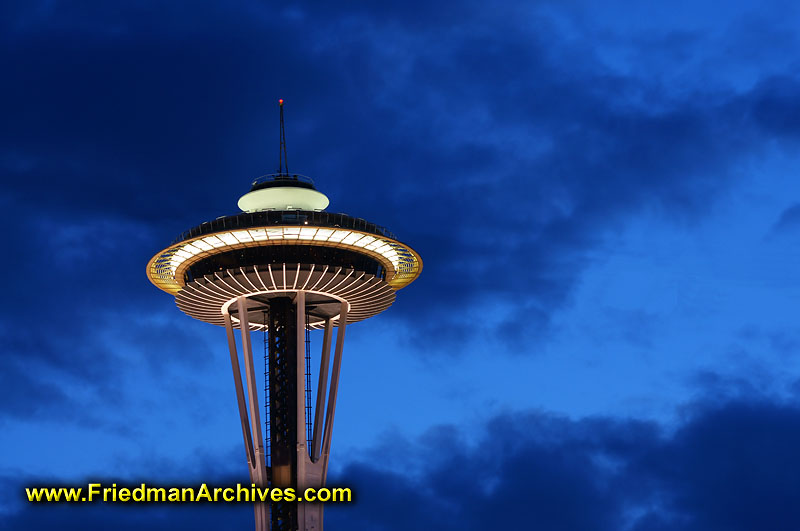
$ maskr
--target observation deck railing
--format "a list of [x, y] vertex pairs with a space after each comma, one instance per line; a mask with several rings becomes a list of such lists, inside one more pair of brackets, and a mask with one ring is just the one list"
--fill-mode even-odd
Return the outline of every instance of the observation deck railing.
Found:
[[393, 233], [384, 227], [372, 223], [360, 218], [355, 218], [343, 213], [332, 213], [321, 211], [311, 211], [293, 210], [289, 211], [267, 210], [255, 212], [244, 212], [230, 216], [224, 216], [197, 226], [182, 233], [172, 242], [173, 245], [185, 240], [208, 234], [227, 230], [244, 229], [272, 225], [292, 225], [322, 227], [357, 230], [397, 240]]
[[314, 187], [314, 183], [313, 179], [307, 176], [300, 174], [275, 173], [273, 174], [268, 174], [257, 177], [250, 185], [254, 187], [262, 184], [276, 182], [274, 183], [295, 182], [303, 183], [309, 185], [313, 188]]

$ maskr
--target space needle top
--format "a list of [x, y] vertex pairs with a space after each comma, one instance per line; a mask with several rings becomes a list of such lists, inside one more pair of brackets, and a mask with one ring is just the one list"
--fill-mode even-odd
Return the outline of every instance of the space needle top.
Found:
[[246, 212], [254, 212], [266, 210], [297, 210], [320, 211], [325, 209], [330, 204], [327, 196], [317, 191], [312, 180], [308, 177], [301, 175], [289, 173], [286, 150], [283, 99], [278, 101], [280, 106], [280, 138], [279, 167], [277, 173], [263, 176], [253, 181], [250, 192], [241, 197], [238, 203], [239, 208]]
[[[385, 292], [380, 305], [377, 296], [360, 312], [350, 312], [350, 322], [366, 318], [387, 308], [394, 301], [394, 292], [408, 285], [419, 276], [423, 265], [420, 255], [382, 226], [344, 214], [325, 211], [329, 204], [328, 197], [316, 189], [314, 182], [308, 177], [288, 172], [283, 116], [283, 100], [281, 100], [280, 166], [277, 173], [261, 176], [252, 182], [250, 190], [237, 201], [242, 212], [203, 223], [183, 233], [168, 247], [157, 253], [147, 264], [147, 275], [151, 282], [162, 290], [175, 296], [181, 310], [198, 319], [223, 325], [218, 306], [208, 307], [209, 293], [199, 298], [186, 290], [196, 291], [211, 283], [223, 290], [233, 291], [219, 283], [234, 285], [238, 294], [238, 282], [251, 291], [250, 279], [226, 279], [236, 271], [282, 264], [324, 264], [327, 272], [337, 270], [359, 272], [366, 278], [374, 278]], [[269, 288], [277, 288], [279, 283], [274, 280]], [[300, 279], [300, 269], [299, 265], [295, 277]]]

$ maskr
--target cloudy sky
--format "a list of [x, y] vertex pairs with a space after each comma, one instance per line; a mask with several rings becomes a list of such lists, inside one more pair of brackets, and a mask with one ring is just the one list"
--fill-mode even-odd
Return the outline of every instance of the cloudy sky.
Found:
[[285, 98], [289, 170], [311, 176], [332, 201], [329, 209], [385, 225], [424, 257], [424, 272], [385, 314], [349, 327], [333, 446], [331, 483], [353, 486], [356, 504], [326, 507], [326, 530], [518, 529], [594, 531], [797, 530], [800, 524], [800, 340], [797, 318], [800, 299], [800, 38], [795, 30], [800, 11], [793, 2], [618, 2], [562, 1], [347, 3], [185, 2], [0, 2], [0, 211], [6, 231], [0, 333], [0, 529], [249, 529], [251, 507], [32, 506], [23, 501], [23, 487], [36, 483], [81, 484], [90, 479], [175, 483], [248, 481], [224, 331], [184, 316], [144, 275], [147, 260], [189, 227], [231, 213], [253, 178], [278, 169], [277, 98]]

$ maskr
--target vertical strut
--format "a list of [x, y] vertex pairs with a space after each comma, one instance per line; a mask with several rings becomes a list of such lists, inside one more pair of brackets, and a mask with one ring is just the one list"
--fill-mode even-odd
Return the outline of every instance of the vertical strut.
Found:
[[[262, 439], [260, 417], [259, 412], [260, 408], [257, 393], [254, 365], [251, 342], [248, 315], [247, 300], [245, 296], [237, 297], [237, 307], [242, 340], [242, 347], [245, 366], [245, 372], [249, 396], [250, 425], [253, 432], [252, 439], [254, 445], [255, 461], [255, 467], [253, 476], [257, 485], [263, 488], [267, 486], [266, 477], [266, 469]], [[269, 529], [268, 518], [268, 508], [266, 503], [254, 503], [257, 531], [265, 531]]]
[[[255, 378], [248, 320], [246, 298], [240, 296], [237, 300], [237, 305], [242, 335], [242, 344], [247, 382], [247, 387], [250, 409], [250, 421], [248, 421], [248, 411], [241, 376], [241, 371], [231, 316], [228, 311], [223, 312], [223, 316], [227, 335], [239, 411], [251, 482], [256, 484], [260, 487], [266, 487], [266, 472], [261, 435], [257, 391], [255, 387]], [[264, 503], [254, 503], [256, 531], [266, 531], [270, 530], [268, 515], [268, 506]]]
[[328, 399], [322, 450], [323, 467], [322, 480], [324, 482], [327, 476], [328, 458], [330, 454], [331, 440], [337, 395], [340, 369], [348, 311], [348, 303], [342, 302], [339, 317], [335, 351], [332, 369], [330, 393]]
[[296, 310], [296, 349], [296, 426], [297, 476], [298, 482], [303, 481], [305, 476], [305, 461], [303, 454], [306, 450], [306, 428], [305, 423], [306, 419], [304, 398], [305, 378], [305, 357], [301, 354], [301, 350], [304, 346], [305, 342], [306, 315], [305, 292], [298, 291], [295, 298]]
[[253, 473], [253, 469], [256, 465], [256, 461], [254, 451], [250, 427], [247, 415], [247, 410], [241, 377], [241, 371], [239, 363], [238, 354], [230, 314], [226, 312], [223, 314], [227, 335], [233, 373], [235, 388], [243, 435], [248, 464], [250, 465], [250, 472], [251, 480], [254, 480]]
[[311, 459], [316, 462], [320, 456], [320, 446], [322, 434], [325, 402], [329, 372], [329, 363], [332, 334], [332, 319], [327, 317], [325, 324], [319, 374], [317, 397], [315, 409], [315, 416], [313, 432], [312, 448]]

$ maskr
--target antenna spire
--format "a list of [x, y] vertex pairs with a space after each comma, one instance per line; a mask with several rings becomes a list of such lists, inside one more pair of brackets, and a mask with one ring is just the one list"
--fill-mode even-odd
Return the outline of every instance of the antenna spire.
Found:
[[288, 166], [286, 152], [284, 117], [284, 100], [279, 98], [280, 118], [280, 137], [279, 160], [279, 166], [278, 173], [281, 175], [288, 175]]

